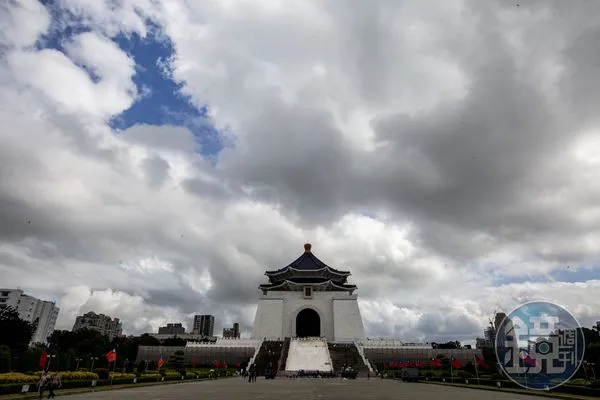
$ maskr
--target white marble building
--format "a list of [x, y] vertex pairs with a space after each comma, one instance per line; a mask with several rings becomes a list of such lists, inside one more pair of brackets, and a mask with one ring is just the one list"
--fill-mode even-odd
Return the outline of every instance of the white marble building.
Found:
[[340, 271], [330, 267], [321, 261], [312, 253], [310, 244], [306, 244], [304, 254], [287, 266], [278, 270], [265, 272], [270, 282], [259, 287], [263, 294], [259, 300], [252, 333], [254, 339], [281, 339], [287, 337], [322, 337], [330, 341], [352, 341], [365, 339], [365, 331], [357, 300], [356, 286], [347, 284], [346, 280], [351, 274], [346, 271]]

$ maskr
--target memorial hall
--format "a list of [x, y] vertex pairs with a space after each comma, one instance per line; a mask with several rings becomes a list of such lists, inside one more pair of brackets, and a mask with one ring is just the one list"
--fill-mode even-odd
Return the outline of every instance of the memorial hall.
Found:
[[332, 267], [319, 259], [313, 252], [312, 244], [305, 244], [302, 254], [286, 266], [266, 271], [267, 282], [259, 286], [259, 298], [250, 339], [217, 339], [208, 343], [188, 342], [185, 347], [165, 346], [140, 346], [137, 360], [157, 360], [180, 350], [184, 351], [186, 362], [198, 365], [207, 365], [217, 361], [244, 368], [254, 364], [259, 376], [265, 374], [265, 369], [275, 370], [278, 376], [293, 375], [301, 371], [325, 374], [338, 372], [348, 367], [358, 372], [359, 376], [372, 375], [386, 363], [415, 362], [426, 362], [440, 355], [451, 357], [467, 362], [472, 361], [475, 354], [480, 355], [477, 349], [436, 349], [429, 343], [405, 343], [398, 339], [366, 337], [358, 301], [357, 286], [348, 282], [351, 272]]

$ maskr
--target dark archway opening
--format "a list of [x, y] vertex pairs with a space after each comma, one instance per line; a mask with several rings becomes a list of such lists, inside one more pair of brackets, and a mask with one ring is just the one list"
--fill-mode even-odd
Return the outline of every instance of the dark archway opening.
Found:
[[320, 319], [319, 315], [315, 310], [306, 308], [299, 312], [296, 318], [296, 337], [321, 337], [320, 326]]

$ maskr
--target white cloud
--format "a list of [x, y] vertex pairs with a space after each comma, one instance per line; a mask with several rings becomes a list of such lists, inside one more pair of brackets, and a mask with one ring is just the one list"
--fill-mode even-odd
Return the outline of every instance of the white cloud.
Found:
[[[92, 117], [108, 118], [129, 108], [137, 95], [137, 90], [131, 79], [135, 73], [133, 61], [111, 41], [92, 33], [85, 33], [75, 37], [73, 41], [66, 46], [68, 56], [56, 50], [46, 49], [39, 51], [28, 50], [9, 52], [8, 63], [13, 80], [24, 86], [32, 88], [61, 108], [63, 112]], [[98, 77], [97, 83], [83, 67], [87, 68]]]
[[21, 0], [17, 2], [7, 3], [0, 5], [0, 45], [14, 46], [20, 48], [32, 46], [36, 43], [40, 35], [47, 33], [51, 23], [50, 12], [37, 0]]

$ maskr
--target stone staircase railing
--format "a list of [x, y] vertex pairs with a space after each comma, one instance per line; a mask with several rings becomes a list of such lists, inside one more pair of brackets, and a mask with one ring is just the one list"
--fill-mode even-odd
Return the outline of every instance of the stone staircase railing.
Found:
[[358, 372], [359, 376], [367, 376], [367, 374], [371, 372], [370, 365], [364, 362], [364, 358], [360, 354], [356, 346], [352, 343], [329, 343], [329, 350], [333, 368], [336, 373], [339, 373], [344, 367], [348, 366]]
[[280, 358], [279, 358], [277, 366], [278, 371], [284, 371], [285, 369], [286, 364], [288, 356], [291, 340], [289, 337], [284, 340]]
[[251, 365], [255, 363], [256, 358], [258, 355], [262, 346], [264, 340], [260, 340], [255, 349], [255, 351], [248, 364], [246, 368], [246, 371], [249, 371]]
[[361, 344], [359, 343], [354, 343], [355, 346], [363, 362], [367, 367], [370, 373], [374, 372], [373, 371], [373, 369], [369, 361], [365, 356], [364, 354], [364, 350]]
[[262, 345], [257, 356], [254, 361], [254, 363], [256, 366], [256, 372], [257, 376], [261, 376], [266, 375], [266, 372], [276, 370], [278, 361], [281, 357], [281, 352], [283, 345], [283, 341], [277, 341], [265, 340]]

